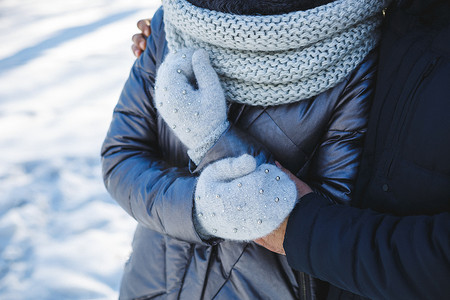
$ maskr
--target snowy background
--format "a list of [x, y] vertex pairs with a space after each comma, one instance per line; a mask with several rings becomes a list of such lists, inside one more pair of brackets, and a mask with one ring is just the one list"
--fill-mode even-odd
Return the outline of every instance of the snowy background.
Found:
[[0, 299], [117, 299], [123, 265], [130, 254], [130, 246], [135, 223], [106, 193], [101, 178], [100, 147], [110, 122], [113, 109], [134, 60], [130, 49], [132, 36], [137, 30], [135, 25], [138, 19], [152, 16], [161, 1], [155, 0], [20, 0], [0, 0]]

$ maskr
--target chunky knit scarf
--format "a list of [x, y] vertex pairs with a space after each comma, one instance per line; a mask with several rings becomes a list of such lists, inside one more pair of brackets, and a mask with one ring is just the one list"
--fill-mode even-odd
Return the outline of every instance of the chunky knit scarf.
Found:
[[238, 15], [218, 12], [197, 7], [184, 0], [163, 0], [165, 29], [169, 47], [173, 51], [186, 47], [203, 48], [209, 52], [212, 65], [220, 77], [227, 99], [231, 101], [251, 105], [271, 106], [296, 102], [318, 95], [344, 80], [376, 45], [379, 39], [378, 28], [382, 18], [382, 10], [389, 4], [390, 0], [340, 0], [305, 11], [299, 11], [281, 15], [259, 16]]

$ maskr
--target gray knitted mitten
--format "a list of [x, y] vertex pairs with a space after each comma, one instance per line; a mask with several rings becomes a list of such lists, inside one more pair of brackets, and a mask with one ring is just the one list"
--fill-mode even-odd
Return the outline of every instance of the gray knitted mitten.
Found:
[[188, 154], [197, 165], [204, 155], [228, 127], [226, 102], [222, 88], [217, 75], [210, 63], [208, 54], [205, 50], [183, 49], [169, 54], [159, 68], [157, 74], [155, 88], [155, 94], [156, 106], [160, 114], [165, 121], [173, 130], [179, 139], [189, 148]]
[[217, 237], [234, 240], [252, 240], [267, 235], [280, 225], [293, 209], [297, 199], [297, 193], [295, 184], [287, 175], [274, 165], [268, 164], [256, 165], [256, 160], [247, 153], [237, 158], [227, 158], [213, 163], [204, 169], [199, 177], [195, 193], [195, 212], [194, 219], [197, 232], [204, 238]]

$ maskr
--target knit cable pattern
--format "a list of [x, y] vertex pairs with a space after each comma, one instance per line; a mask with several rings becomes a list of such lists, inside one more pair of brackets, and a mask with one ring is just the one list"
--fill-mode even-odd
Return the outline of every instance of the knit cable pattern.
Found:
[[381, 10], [389, 4], [390, 0], [379, 1], [375, 0], [339, 0], [305, 11], [292, 12], [288, 14], [268, 16], [245, 16], [218, 12], [197, 7], [184, 0], [163, 0], [166, 35], [171, 51], [187, 47], [196, 48], [203, 48], [209, 52], [212, 65], [219, 75], [228, 100], [249, 105], [271, 106], [296, 102], [318, 95], [342, 81], [364, 58], [376, 45], [379, 39], [378, 28], [382, 18]]

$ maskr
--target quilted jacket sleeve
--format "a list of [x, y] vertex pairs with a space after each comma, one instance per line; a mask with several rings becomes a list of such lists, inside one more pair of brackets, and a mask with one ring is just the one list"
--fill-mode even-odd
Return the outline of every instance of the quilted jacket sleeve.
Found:
[[444, 213], [428, 216], [412, 216], [398, 217], [380, 213], [367, 209], [361, 209], [331, 203], [319, 195], [312, 193], [303, 197], [289, 218], [284, 246], [289, 264], [295, 269], [305, 272], [345, 290], [373, 299], [446, 299], [450, 293], [450, 237], [450, 213]]
[[350, 202], [362, 152], [368, 120], [368, 114], [373, 97], [376, 73], [376, 53], [372, 52], [349, 77], [335, 107], [327, 129], [309, 163], [309, 170], [304, 179], [316, 192], [335, 202], [348, 204]]
[[193, 196], [196, 180], [187, 168], [173, 167], [166, 162], [160, 152], [158, 142], [157, 115], [152, 103], [150, 91], [154, 85], [157, 61], [162, 57], [164, 49], [160, 49], [163, 44], [159, 40], [163, 31], [161, 8], [155, 15], [152, 21], [152, 34], [148, 41], [147, 49], [135, 63], [123, 90], [118, 103], [114, 110], [112, 121], [102, 148], [102, 161], [104, 181], [107, 189], [114, 199], [132, 216], [142, 225], [159, 232], [181, 240], [197, 243], [203, 243], [195, 231], [192, 220]]

